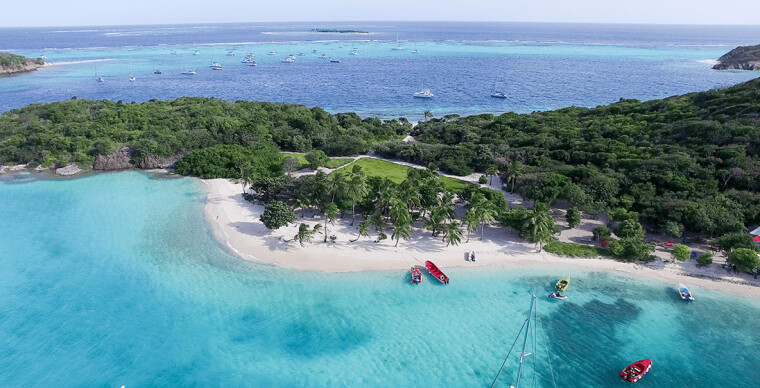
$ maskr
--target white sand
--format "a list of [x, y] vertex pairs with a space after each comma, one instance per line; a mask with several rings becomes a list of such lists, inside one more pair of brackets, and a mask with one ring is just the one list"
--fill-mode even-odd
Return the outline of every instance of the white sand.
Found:
[[[407, 270], [414, 265], [422, 265], [428, 258], [442, 268], [455, 267], [495, 266], [509, 268], [529, 266], [562, 266], [614, 272], [657, 279], [670, 283], [682, 282], [710, 289], [726, 291], [760, 298], [760, 282], [747, 275], [730, 275], [715, 264], [707, 268], [697, 268], [692, 262], [672, 263], [661, 260], [645, 265], [620, 262], [608, 259], [582, 259], [566, 258], [544, 252], [536, 253], [534, 245], [523, 243], [515, 233], [506, 228], [485, 227], [485, 240], [480, 240], [479, 232], [472, 235], [469, 242], [447, 247], [440, 239], [431, 237], [429, 231], [414, 228], [411, 240], [401, 240], [395, 248], [395, 241], [387, 240], [375, 242], [376, 232], [355, 242], [348, 241], [357, 238], [357, 226], [350, 226], [351, 215], [347, 214], [332, 225], [328, 224], [329, 234], [337, 236], [336, 243], [323, 243], [324, 234], [316, 234], [312, 242], [301, 247], [298, 242], [292, 241], [300, 223], [304, 222], [311, 226], [324, 223], [319, 214], [312, 218], [312, 212], [307, 210], [306, 217], [287, 227], [270, 232], [258, 219], [264, 208], [246, 201], [242, 198], [242, 185], [223, 179], [201, 180], [207, 191], [205, 214], [214, 237], [230, 251], [244, 259], [291, 269], [334, 272], [344, 272], [370, 270]], [[594, 222], [588, 222], [578, 228], [564, 230], [559, 240], [579, 242], [590, 237]], [[477, 261], [473, 263], [465, 259], [470, 250], [477, 252]]]

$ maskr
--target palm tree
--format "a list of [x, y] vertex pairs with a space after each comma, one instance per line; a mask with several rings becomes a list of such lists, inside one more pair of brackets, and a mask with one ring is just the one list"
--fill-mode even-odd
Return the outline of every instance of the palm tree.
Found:
[[489, 185], [490, 187], [492, 184], [492, 179], [494, 175], [498, 175], [499, 173], [499, 171], [496, 165], [490, 165], [487, 170], [487, 174], [490, 176]]
[[462, 232], [460, 228], [460, 224], [459, 221], [453, 220], [446, 228], [447, 231], [444, 237], [444, 241], [446, 241], [448, 246], [451, 244], [458, 245], [462, 238]]
[[404, 238], [406, 240], [410, 239], [411, 231], [411, 225], [409, 220], [402, 219], [394, 222], [392, 234], [392, 238], [396, 240], [395, 246], [397, 246], [400, 238]]
[[396, 192], [389, 186], [383, 186], [380, 190], [377, 195], [377, 204], [376, 202], [377, 209], [381, 214], [385, 214], [390, 208], [391, 204], [396, 196]]
[[364, 199], [368, 193], [368, 189], [362, 168], [358, 165], [354, 165], [353, 169], [349, 174], [349, 178], [347, 182], [346, 193], [352, 204], [352, 217], [351, 226], [354, 226], [355, 214], [355, 208], [356, 202]]
[[390, 213], [391, 219], [394, 224], [403, 221], [411, 224], [411, 216], [408, 209], [407, 204], [401, 200], [395, 199], [391, 204]]
[[336, 197], [341, 198], [344, 194], [346, 189], [347, 183], [346, 174], [340, 171], [337, 171], [329, 176], [333, 178], [328, 180], [327, 189], [330, 194], [331, 192], [331, 201], [334, 202], [336, 201]]
[[243, 163], [238, 166], [240, 174], [240, 182], [243, 188], [243, 194], [246, 194], [247, 187], [251, 186], [253, 178], [252, 175], [251, 167], [249, 163]]
[[466, 243], [469, 242], [471, 232], [475, 231], [479, 225], [479, 221], [476, 213], [471, 209], [469, 209], [463, 218], [463, 222], [467, 230], [467, 239]]
[[303, 248], [305, 242], [303, 241], [310, 242], [312, 237], [315, 232], [311, 229], [304, 223], [300, 223], [298, 233], [294, 236], [294, 240], [298, 241]]
[[327, 224], [329, 220], [333, 224], [333, 222], [339, 211], [336, 204], [332, 201], [326, 208], [324, 212], [325, 216], [325, 235], [324, 242], [327, 242], [328, 235], [328, 231]]
[[445, 214], [441, 211], [442, 210], [438, 207], [432, 209], [429, 215], [424, 222], [424, 227], [432, 231], [432, 236], [437, 236], [439, 231], [442, 229], [445, 218]]
[[523, 164], [517, 161], [513, 161], [508, 167], [507, 176], [507, 182], [512, 181], [512, 188], [509, 192], [514, 192], [515, 181], [523, 175]]
[[531, 242], [539, 244], [539, 252], [541, 252], [543, 243], [551, 241], [556, 228], [554, 221], [547, 205], [543, 203], [537, 203], [534, 209], [529, 212], [528, 216], [524, 222], [522, 233], [524, 238]]
[[475, 215], [477, 222], [481, 228], [481, 241], [484, 237], [484, 224], [495, 221], [496, 211], [495, 206], [485, 198], [482, 193], [474, 193], [471, 199], [470, 209]]
[[362, 236], [368, 237], [368, 234], [370, 230], [371, 226], [371, 222], [369, 220], [365, 220], [361, 222], [360, 221], [358, 228], [358, 235], [356, 239], [352, 240], [350, 240], [350, 242], [354, 242], [358, 240]]
[[428, 118], [432, 118], [434, 117], [431, 111], [425, 111], [424, 114], [425, 121], [427, 121]]
[[443, 191], [439, 198], [439, 203], [438, 205], [440, 210], [444, 215], [447, 220], [451, 220], [454, 219], [456, 214], [454, 200], [454, 194], [448, 191]]

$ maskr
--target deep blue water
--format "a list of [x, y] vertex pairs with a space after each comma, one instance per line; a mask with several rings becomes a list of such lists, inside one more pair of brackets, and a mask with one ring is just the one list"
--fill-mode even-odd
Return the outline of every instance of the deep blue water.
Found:
[[[232, 100], [244, 99], [294, 103], [323, 107], [332, 112], [354, 111], [364, 116], [420, 118], [426, 109], [438, 115], [537, 111], [574, 105], [590, 107], [629, 98], [645, 100], [735, 84], [757, 77], [757, 72], [715, 72], [708, 63], [739, 44], [755, 44], [755, 37], [760, 36], [760, 26], [681, 26], [512, 23], [333, 23], [326, 26], [304, 23], [250, 24], [0, 29], [0, 49], [37, 57], [44, 54], [51, 63], [80, 62], [46, 68], [31, 74], [0, 79], [0, 112], [33, 103], [78, 98], [142, 101], [187, 96], [211, 96]], [[350, 28], [371, 31], [368, 35], [312, 33], [314, 27]], [[431, 89], [436, 97], [429, 100], [414, 99], [411, 94], [423, 88]], [[239, 62], [247, 51], [255, 53], [258, 67], [248, 67]], [[285, 55], [302, 53], [292, 65], [279, 62]], [[508, 93], [506, 101], [489, 97], [496, 89]], [[206, 66], [213, 61], [221, 62], [225, 70], [213, 71]], [[342, 61], [338, 65], [317, 57], [323, 53]], [[198, 73], [194, 76], [179, 75], [184, 68], [194, 68]], [[393, 51], [397, 35], [404, 51]], [[95, 83], [96, 74], [105, 78], [104, 83]], [[136, 82], [127, 81], [130, 74], [137, 76]], [[348, 55], [355, 46], [360, 55]], [[162, 69], [162, 75], [152, 75], [154, 69]], [[224, 55], [232, 49], [237, 56]]]
[[[136, 172], [97, 175], [73, 180], [43, 180], [3, 177], [0, 183], [0, 387], [54, 386], [59, 387], [124, 386], [380, 387], [489, 386], [527, 314], [531, 292], [538, 293], [539, 341], [529, 346], [522, 386], [552, 387], [552, 372], [559, 387], [629, 387], [616, 373], [634, 360], [653, 357], [655, 366], [637, 387], [755, 387], [759, 378], [760, 304], [757, 300], [691, 287], [698, 300], [685, 305], [671, 284], [566, 268], [509, 270], [494, 268], [446, 270], [452, 281], [444, 287], [425, 278], [420, 286], [410, 286], [405, 271], [334, 274], [291, 271], [248, 263], [226, 254], [209, 234], [203, 217], [204, 193], [200, 184], [192, 178], [166, 179]], [[573, 276], [569, 300], [562, 302], [544, 297], [559, 276]], [[515, 384], [518, 349], [507, 361], [498, 388]]]

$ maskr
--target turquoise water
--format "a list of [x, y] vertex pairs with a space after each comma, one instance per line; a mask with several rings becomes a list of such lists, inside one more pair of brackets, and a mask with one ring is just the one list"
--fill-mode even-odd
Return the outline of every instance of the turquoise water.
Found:
[[[531, 290], [537, 290], [540, 324], [550, 341], [540, 341], [527, 360], [523, 383], [528, 387], [537, 369], [536, 386], [552, 387], [550, 369], [561, 386], [627, 386], [616, 373], [630, 362], [651, 356], [654, 369], [636, 386], [651, 387], [719, 386], [752, 387], [760, 378], [759, 301], [692, 287], [698, 301], [684, 305], [670, 284], [570, 269], [450, 269], [451, 285], [439, 286], [426, 277], [421, 286], [410, 286], [405, 273], [396, 271], [342, 274], [311, 273], [279, 269], [244, 262], [227, 254], [209, 235], [202, 213], [205, 195], [199, 182], [188, 178], [168, 179], [135, 172], [96, 175], [73, 180], [1, 179], [0, 192], [0, 386], [250, 386], [273, 387], [314, 386], [489, 386], [529, 309]], [[561, 302], [544, 298], [554, 280], [565, 273], [574, 276], [569, 301]], [[514, 384], [517, 360], [511, 357], [497, 387]]]

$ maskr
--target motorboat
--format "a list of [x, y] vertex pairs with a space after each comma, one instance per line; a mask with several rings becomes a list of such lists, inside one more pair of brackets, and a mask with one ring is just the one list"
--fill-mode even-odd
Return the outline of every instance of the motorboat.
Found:
[[212, 70], [223, 70], [223, 69], [222, 65], [218, 64], [215, 64], [217, 65], [211, 67]]
[[562, 293], [557, 292], [553, 292], [548, 295], [549, 298], [561, 300], [566, 300], [568, 299], [567, 296], [560, 294]]
[[476, 260], [476, 255], [474, 251], [470, 251], [468, 254], [468, 258], [471, 262], [475, 262]]
[[230, 51], [225, 55], [230, 56], [234, 56], [236, 55], [234, 51]]
[[507, 94], [502, 92], [495, 92], [491, 94], [491, 97], [496, 98], [506, 99], [507, 98]]
[[434, 97], [434, 95], [429, 89], [425, 89], [423, 90], [422, 90], [413, 94], [413, 97], [418, 98], [430, 98]]
[[255, 61], [251, 61], [246, 64], [248, 66], [257, 66], [257, 63]]
[[331, 59], [330, 62], [333, 63], [340, 63], [342, 62], [338, 59]]
[[418, 54], [421, 52], [417, 49], [416, 49], [411, 52], [414, 54]]
[[570, 282], [570, 276], [566, 276], [562, 278], [555, 284], [555, 290], [561, 292], [565, 292], [569, 286]]
[[293, 63], [296, 61], [292, 58], [290, 57], [286, 57], [280, 61], [283, 63]]
[[325, 59], [326, 59], [330, 57], [325, 54], [323, 54], [319, 57]]
[[428, 260], [428, 261], [425, 262], [426, 269], [427, 268], [431, 275], [432, 275], [442, 283], [444, 284], [448, 284], [449, 282], [449, 278], [432, 262]]
[[646, 373], [650, 371], [652, 362], [651, 358], [635, 362], [631, 364], [622, 371], [619, 374], [622, 379], [632, 382], [636, 382], [640, 380]]
[[98, 82], [104, 82], [104, 81], [103, 77], [97, 77], [96, 80]]
[[130, 75], [129, 80], [131, 82], [135, 82], [136, 78], [134, 77], [136, 76]]
[[221, 64], [217, 62], [212, 62], [209, 66], [209, 68], [220, 67], [221, 67]]
[[183, 75], [196, 75], [196, 71], [191, 69], [186, 69], [180, 73]]
[[161, 70], [157, 69], [155, 70], [154, 70], [153, 74], [158, 74], [156, 75], [161, 74], [162, 74]]
[[421, 271], [417, 268], [412, 266], [411, 271], [411, 279], [412, 283], [417, 284], [421, 283], [422, 279], [422, 275]]
[[677, 287], [679, 294], [681, 298], [682, 299], [686, 301], [694, 301], [694, 297], [693, 296], [687, 287], [682, 283], [678, 283]]
[[200, 53], [198, 50], [195, 50], [193, 53], [193, 55], [197, 56], [201, 54]]

